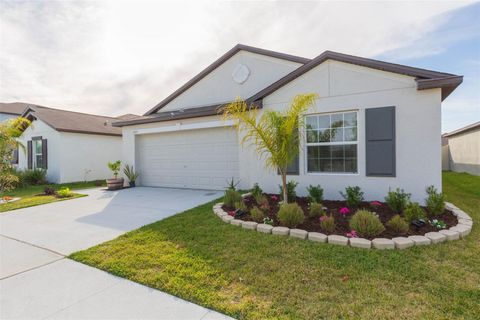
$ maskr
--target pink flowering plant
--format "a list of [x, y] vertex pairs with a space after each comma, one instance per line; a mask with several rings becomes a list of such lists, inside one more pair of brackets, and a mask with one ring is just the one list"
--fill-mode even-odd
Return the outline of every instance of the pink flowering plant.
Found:
[[233, 216], [231, 217], [235, 217], [235, 211], [228, 211], [228, 215]]
[[350, 213], [350, 209], [347, 207], [342, 207], [341, 209], [340, 207], [339, 213], [343, 215], [344, 217]]
[[321, 215], [319, 219], [320, 221], [321, 222], [322, 222], [328, 219], [328, 216], [324, 215], [322, 215], [322, 217]]
[[346, 233], [346, 236], [349, 238], [357, 238], [358, 236], [356, 231], [354, 230], [349, 231], [351, 232]]
[[271, 198], [273, 201], [278, 201], [279, 197], [275, 195], [272, 195]]

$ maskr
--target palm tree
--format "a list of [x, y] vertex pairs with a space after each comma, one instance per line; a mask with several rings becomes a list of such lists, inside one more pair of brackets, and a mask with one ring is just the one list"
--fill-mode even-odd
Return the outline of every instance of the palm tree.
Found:
[[30, 125], [30, 121], [27, 119], [19, 117], [20, 118], [13, 119], [0, 123], [0, 191], [3, 192], [13, 188], [14, 185], [18, 182], [18, 178], [12, 174], [12, 167], [11, 163], [13, 150], [19, 147], [24, 148], [22, 144], [17, 141], [17, 139], [22, 133], [25, 128]]
[[314, 105], [317, 94], [302, 94], [294, 97], [288, 109], [282, 112], [269, 110], [264, 110], [259, 117], [259, 110], [253, 106], [248, 106], [244, 100], [238, 99], [224, 108], [224, 119], [234, 120], [237, 131], [244, 131], [244, 135], [242, 139], [242, 143], [251, 142], [256, 146], [256, 150], [259, 155], [265, 157], [265, 165], [269, 168], [277, 169], [281, 176], [283, 189], [283, 200], [288, 203], [287, 190], [286, 185], [287, 167], [292, 163], [299, 153], [299, 145], [304, 126], [304, 117], [302, 116], [308, 109]]

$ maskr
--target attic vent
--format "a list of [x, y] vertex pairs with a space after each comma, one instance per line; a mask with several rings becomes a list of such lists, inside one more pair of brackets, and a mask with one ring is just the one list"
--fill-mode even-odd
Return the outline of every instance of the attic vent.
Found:
[[250, 70], [249, 69], [246, 65], [242, 64], [238, 64], [233, 71], [232, 76], [233, 81], [239, 84], [243, 84], [248, 78], [250, 74]]

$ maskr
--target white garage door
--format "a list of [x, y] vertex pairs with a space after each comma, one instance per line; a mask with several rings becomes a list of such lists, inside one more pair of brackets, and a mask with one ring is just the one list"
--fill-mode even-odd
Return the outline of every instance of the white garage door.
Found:
[[227, 180], [233, 178], [238, 179], [239, 174], [237, 133], [232, 127], [215, 128], [179, 131], [141, 135], [136, 136], [136, 159], [137, 167], [140, 173], [140, 185], [145, 186], [205, 189], [222, 189], [226, 187]]

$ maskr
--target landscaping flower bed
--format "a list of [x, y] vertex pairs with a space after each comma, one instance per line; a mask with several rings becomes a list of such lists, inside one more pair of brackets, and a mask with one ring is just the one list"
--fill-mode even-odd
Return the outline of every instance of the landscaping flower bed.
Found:
[[[312, 232], [320, 232], [327, 235], [334, 234], [345, 236], [351, 236], [352, 230], [349, 225], [350, 219], [357, 210], [365, 209], [376, 213], [382, 223], [386, 225], [388, 221], [397, 214], [391, 210], [386, 203], [377, 201], [373, 204], [370, 202], [361, 202], [356, 209], [349, 209], [345, 201], [337, 201], [325, 200], [321, 202], [325, 210], [325, 214], [318, 217], [309, 217], [310, 202], [308, 197], [298, 197], [294, 200], [301, 208], [305, 216], [304, 222], [296, 226], [296, 228]], [[442, 230], [434, 226], [425, 219], [425, 224], [418, 228], [411, 223], [407, 232], [403, 233], [396, 232], [387, 227], [379, 236], [386, 238], [392, 238], [400, 236], [421, 235], [430, 232], [434, 232]], [[265, 212], [265, 218], [271, 219], [274, 226], [283, 226], [277, 216], [281, 203], [279, 194], [266, 194], [269, 203], [269, 207]], [[450, 210], [445, 209], [443, 213], [435, 217], [435, 220], [445, 222], [445, 230], [458, 224], [457, 217]], [[245, 221], [256, 221], [250, 214], [252, 208], [258, 205], [252, 195], [247, 195], [244, 199], [247, 209], [245, 214], [234, 218]], [[320, 219], [324, 216], [330, 216], [334, 216], [335, 226], [334, 232], [323, 230], [320, 223]], [[236, 208], [223, 205], [222, 209], [234, 217]], [[363, 238], [372, 239], [376, 237], [367, 236]], [[427, 208], [421, 207], [425, 212]]]
[[[453, 205], [445, 202], [443, 194], [438, 192], [432, 185], [426, 189], [425, 207], [416, 202], [412, 202], [409, 194], [400, 189], [389, 191], [384, 201], [364, 201], [363, 193], [358, 186], [348, 187], [340, 193], [345, 201], [323, 200], [323, 189], [319, 186], [308, 186], [308, 197], [298, 197], [295, 190], [297, 183], [291, 181], [286, 186], [288, 190], [284, 193], [281, 186], [280, 194], [265, 194], [256, 183], [250, 193], [242, 195], [236, 190], [233, 182], [225, 192], [224, 202], [214, 206], [213, 211], [225, 222], [258, 232], [289, 236], [313, 241], [364, 248], [391, 249], [403, 249], [413, 246], [433, 244], [465, 237], [471, 232], [473, 221], [466, 213]], [[288, 203], [281, 200], [281, 194], [287, 194]]]

